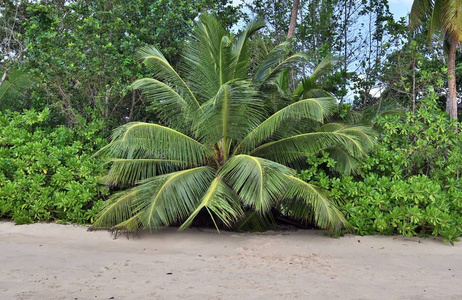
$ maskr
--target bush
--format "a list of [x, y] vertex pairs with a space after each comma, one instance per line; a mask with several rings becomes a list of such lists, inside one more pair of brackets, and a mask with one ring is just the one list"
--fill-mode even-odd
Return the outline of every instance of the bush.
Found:
[[107, 142], [97, 135], [102, 125], [96, 122], [88, 124], [83, 128], [73, 130], [63, 126], [52, 128], [46, 125], [49, 120], [49, 109], [38, 112], [32, 110], [26, 111], [22, 114], [15, 112], [0, 113], [0, 218], [11, 218], [18, 224], [29, 223], [37, 221], [54, 221], [84, 223], [90, 222], [97, 211], [101, 201], [94, 201], [107, 192], [98, 185], [97, 177], [103, 173], [104, 169], [99, 161], [91, 158], [92, 152]]
[[358, 234], [400, 234], [408, 236], [422, 235], [426, 236], [430, 234], [442, 236], [446, 241], [453, 242], [462, 235], [462, 182], [460, 178], [460, 172], [462, 168], [462, 137], [454, 129], [457, 124], [449, 120], [445, 114], [439, 111], [434, 100], [426, 99], [415, 114], [410, 112], [403, 116], [392, 115], [378, 118], [375, 126], [381, 134], [377, 145], [369, 157], [361, 164], [358, 172], [353, 176], [336, 176], [329, 172], [329, 167], [334, 163], [326, 154], [311, 161], [311, 168], [302, 172], [300, 176], [304, 179], [320, 185], [331, 191], [331, 196], [334, 200], [343, 203], [341, 209]]

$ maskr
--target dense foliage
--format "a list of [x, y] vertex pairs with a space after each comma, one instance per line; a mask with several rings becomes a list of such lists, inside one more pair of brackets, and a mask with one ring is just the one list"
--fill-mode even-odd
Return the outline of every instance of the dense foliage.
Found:
[[7, 112], [0, 114], [0, 218], [11, 218], [18, 224], [42, 221], [52, 221], [86, 223], [92, 221], [100, 203], [97, 201], [102, 195], [106, 194], [106, 190], [99, 185], [97, 177], [104, 172], [104, 168], [99, 161], [89, 158], [94, 150], [102, 145], [105, 140], [98, 136], [102, 124], [92, 123], [78, 130], [73, 130], [63, 126], [53, 127], [48, 126], [49, 118], [49, 109], [39, 112], [32, 110], [26, 111], [22, 114], [15, 112]]
[[[213, 38], [224, 38], [219, 48], [225, 50], [223, 58], [231, 62], [246, 21], [265, 16], [267, 26], [254, 33], [245, 45], [248, 69], [238, 75], [228, 72], [234, 68], [243, 70], [242, 65], [225, 67], [222, 91], [253, 90], [252, 97], [262, 102], [256, 105], [261, 118], [254, 125], [280, 110], [297, 114], [296, 121], [285, 119], [263, 143], [286, 138], [287, 131], [298, 134], [320, 131], [322, 120], [342, 120], [352, 124], [374, 124], [380, 134], [379, 143], [366, 161], [347, 156], [339, 147], [327, 147], [320, 156], [309, 155], [308, 165], [302, 160], [288, 164], [290, 171], [305, 169], [300, 176], [312, 184], [331, 191], [332, 203], [345, 203], [339, 208], [359, 234], [373, 234], [440, 235], [451, 242], [461, 235], [460, 218], [460, 139], [444, 110], [449, 95], [454, 106], [454, 94], [462, 85], [462, 56], [455, 46], [454, 32], [461, 25], [453, 17], [460, 8], [452, 1], [415, 1], [412, 26], [422, 23], [417, 31], [410, 32], [407, 19], [396, 20], [389, 11], [387, 0], [242, 1], [222, 0], [153, 1], [89, 0], [52, 1], [48, 0], [2, 0], [0, 4], [0, 172], [0, 217], [13, 219], [19, 223], [47, 220], [87, 223], [93, 220], [107, 192], [95, 179], [106, 172], [97, 159], [89, 156], [102, 147], [113, 129], [121, 126], [114, 136], [131, 126], [123, 124], [136, 121], [162, 124], [183, 133], [209, 148], [214, 145], [210, 161], [217, 155], [219, 163], [203, 162], [213, 169], [233, 157], [227, 146], [234, 149], [247, 130], [239, 131], [236, 124], [255, 121], [246, 110], [246, 119], [230, 120], [234, 132], [227, 134], [228, 144], [211, 140], [212, 134], [201, 134], [213, 129], [190, 125], [218, 115], [185, 114], [184, 108], [165, 101], [169, 87], [185, 100], [192, 94], [202, 105], [213, 96], [205, 70], [212, 66], [204, 63], [193, 76], [191, 70], [197, 67], [184, 51], [194, 39], [193, 25], [204, 12], [215, 16], [231, 34], [213, 33]], [[237, 229], [266, 228], [277, 220], [295, 221], [293, 211], [271, 201], [272, 209], [265, 216], [248, 205], [237, 214]], [[180, 88], [174, 77], [160, 78], [158, 71], [143, 67], [136, 52], [148, 44], [162, 50], [162, 56], [184, 81], [186, 88]], [[113, 162], [107, 181], [124, 188], [136, 181], [147, 168], [125, 170], [121, 161]], [[315, 97], [326, 97], [312, 101], [329, 108], [313, 121], [300, 121], [303, 110], [295, 112], [296, 103]], [[159, 78], [156, 89], [162, 92], [156, 102], [151, 93], [154, 89], [133, 90], [129, 85], [138, 78]], [[279, 57], [289, 61], [281, 66], [266, 64], [265, 59]], [[405, 116], [386, 116], [381, 113], [391, 110], [409, 111]], [[124, 170], [133, 181], [122, 183], [116, 175]], [[345, 130], [345, 125], [332, 124], [321, 130]], [[210, 218], [207, 209], [202, 209], [198, 219]], [[421, 99], [428, 92], [435, 92], [430, 101]], [[307, 151], [312, 147], [307, 143], [296, 150]], [[333, 93], [342, 105], [332, 105]], [[136, 83], [139, 88], [150, 80], [144, 79]], [[275, 160], [281, 154], [266, 151]], [[180, 164], [176, 172], [192, 166]], [[431, 18], [423, 17], [433, 8]], [[173, 146], [169, 146], [168, 151], [180, 151]], [[292, 57], [292, 50], [301, 52]], [[237, 115], [242, 112], [235, 106]]]
[[[327, 171], [334, 163], [326, 155], [311, 161], [313, 167], [301, 173], [301, 177], [330, 190], [332, 198], [346, 201], [341, 209], [357, 234], [400, 234], [409, 236], [420, 235], [440, 235], [446, 240], [453, 242], [462, 235], [462, 183], [460, 178], [462, 166], [462, 155], [460, 151], [462, 144], [462, 137], [452, 129], [457, 125], [437, 108], [433, 94], [431, 99], [425, 100], [415, 114], [410, 112], [405, 115], [392, 115], [377, 118], [376, 127], [381, 133], [379, 143], [362, 165], [356, 176], [331, 176]], [[326, 171], [319, 171], [318, 166], [324, 167]]]
[[227, 0], [220, 1], [202, 0], [178, 1], [169, 0], [159, 1], [138, 0], [128, 1], [115, 0], [83, 1], [32, 1], [28, 0], [16, 1], [7, 0], [0, 5], [0, 32], [2, 56], [0, 60], [1, 75], [9, 76], [14, 68], [31, 73], [38, 84], [30, 96], [21, 101], [22, 106], [16, 105], [14, 100], [7, 99], [10, 109], [55, 107], [54, 112], [58, 112], [70, 124], [79, 124], [81, 116], [88, 120], [101, 119], [112, 128], [128, 120], [150, 119], [150, 115], [145, 113], [145, 107], [139, 93], [133, 93], [129, 88], [130, 83], [149, 74], [140, 67], [135, 55], [138, 48], [148, 45], [155, 45], [164, 48], [164, 54], [176, 64], [180, 59], [180, 53], [184, 39], [189, 33], [195, 18], [202, 12], [209, 12], [221, 17], [222, 21], [228, 26], [236, 22], [239, 15], [238, 7], [232, 7]]

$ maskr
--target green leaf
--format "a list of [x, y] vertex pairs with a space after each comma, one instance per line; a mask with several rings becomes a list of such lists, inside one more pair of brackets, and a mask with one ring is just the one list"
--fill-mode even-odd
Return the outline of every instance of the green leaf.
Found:
[[247, 155], [238, 155], [231, 158], [221, 171], [221, 174], [238, 194], [246, 206], [251, 207], [260, 213], [265, 213], [281, 199], [281, 193], [285, 190], [287, 181], [283, 175], [294, 175], [295, 171], [287, 167], [274, 162], [260, 158]]
[[350, 227], [348, 223], [334, 203], [327, 197], [326, 192], [315, 186], [293, 176], [286, 176], [289, 180], [286, 192], [284, 194], [284, 198], [291, 199], [293, 200], [286, 201], [282, 204], [287, 215], [294, 217], [298, 219], [303, 219], [309, 221], [313, 221], [322, 228], [336, 231], [343, 227]]

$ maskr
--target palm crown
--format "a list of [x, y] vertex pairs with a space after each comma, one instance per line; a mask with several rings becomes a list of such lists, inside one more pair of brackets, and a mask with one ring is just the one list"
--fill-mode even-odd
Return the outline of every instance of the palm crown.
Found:
[[[161, 53], [154, 46], [140, 50], [141, 60], [152, 70], [154, 78], [140, 79], [133, 84], [134, 88], [141, 89], [168, 126], [138, 122], [125, 124], [114, 131], [111, 143], [100, 151], [108, 156], [112, 165], [106, 180], [117, 185], [136, 185], [130, 189], [120, 192], [107, 201], [93, 227], [134, 230], [140, 227], [153, 229], [172, 224], [182, 224], [180, 228], [187, 228], [201, 211], [207, 211], [215, 224], [220, 223], [230, 227], [250, 212], [257, 216], [266, 216], [275, 208], [285, 215], [316, 222], [322, 228], [337, 229], [346, 224], [343, 216], [322, 190], [297, 178], [293, 167], [302, 166], [308, 156], [327, 150], [339, 162], [338, 167], [348, 172], [357, 158], [361, 157], [372, 144], [368, 129], [359, 127], [349, 127], [339, 124], [321, 124], [336, 106], [334, 97], [296, 99], [282, 109], [275, 111], [267, 105], [269, 97], [276, 97], [274, 92], [269, 96], [268, 90], [276, 91], [278, 79], [287, 68], [304, 60], [304, 54], [289, 55], [290, 44], [282, 43], [269, 52], [251, 79], [247, 73], [250, 61], [249, 37], [263, 25], [262, 21], [255, 20], [237, 37], [229, 35], [213, 17], [204, 15], [197, 24], [193, 36], [187, 43], [180, 72], [175, 71]], [[317, 130], [307, 132], [310, 127]]]

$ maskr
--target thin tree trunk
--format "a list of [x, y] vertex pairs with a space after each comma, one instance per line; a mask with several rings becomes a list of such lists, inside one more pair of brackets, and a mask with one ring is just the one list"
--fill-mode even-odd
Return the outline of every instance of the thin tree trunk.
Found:
[[0, 79], [0, 86], [4, 83], [8, 74], [9, 68], [6, 68], [1, 78]]
[[414, 114], [416, 111], [416, 80], [415, 63], [415, 57], [413, 57], [412, 64], [412, 108]]
[[456, 77], [455, 67], [456, 59], [456, 52], [458, 40], [457, 38], [451, 38], [448, 59], [448, 79], [449, 97], [447, 101], [447, 110], [451, 119], [457, 119], [457, 100]]
[[291, 15], [290, 24], [289, 29], [287, 35], [287, 39], [289, 39], [293, 37], [295, 30], [297, 20], [297, 16], [299, 7], [299, 0], [294, 0], [293, 3], [293, 7]]

